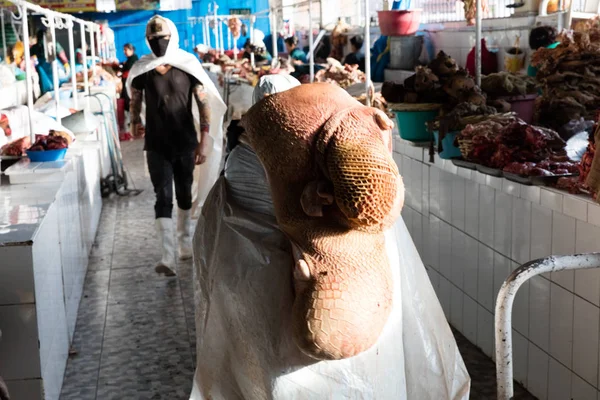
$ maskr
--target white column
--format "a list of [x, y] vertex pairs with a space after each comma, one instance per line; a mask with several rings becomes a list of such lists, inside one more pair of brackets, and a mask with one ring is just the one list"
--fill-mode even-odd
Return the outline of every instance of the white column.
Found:
[[[254, 28], [255, 16], [251, 16], [250, 19], [250, 39], [251, 45], [253, 44], [254, 40]], [[251, 65], [253, 69], [255, 66], [255, 58], [254, 51], [252, 51], [251, 54]]]
[[277, 16], [274, 9], [271, 12], [271, 16], [270, 21], [271, 25], [270, 27], [272, 39], [273, 54], [272, 55], [274, 64], [275, 63], [276, 63], [278, 56], [278, 41], [277, 20]]

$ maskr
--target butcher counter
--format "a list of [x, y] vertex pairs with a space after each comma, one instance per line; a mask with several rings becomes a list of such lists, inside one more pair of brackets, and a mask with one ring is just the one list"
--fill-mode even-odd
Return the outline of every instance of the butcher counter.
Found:
[[100, 193], [100, 146], [98, 142], [75, 142], [60, 169], [60, 178], [47, 183], [8, 184], [4, 178], [0, 187], [0, 330], [2, 334], [0, 341], [0, 375], [6, 380], [13, 398], [32, 400], [42, 399], [55, 400], [59, 398], [70, 345], [72, 341], [89, 255], [98, 226], [102, 205]]
[[[600, 207], [590, 199], [545, 187], [527, 186], [455, 166], [451, 161], [435, 157], [435, 163], [429, 163], [429, 150], [404, 141], [395, 133], [394, 158], [404, 179], [406, 198], [402, 215], [425, 264], [444, 311], [451, 325], [489, 356], [494, 358], [494, 306], [501, 285], [511, 272], [523, 263], [551, 255], [563, 255], [600, 251]], [[513, 310], [513, 342], [515, 379], [523, 384], [532, 394], [541, 399], [597, 399], [599, 395], [600, 269], [592, 269], [548, 274], [531, 279], [518, 291]]]

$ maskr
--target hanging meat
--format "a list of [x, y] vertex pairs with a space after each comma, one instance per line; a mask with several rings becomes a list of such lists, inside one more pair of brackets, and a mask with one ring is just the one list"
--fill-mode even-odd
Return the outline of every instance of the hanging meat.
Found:
[[240, 19], [236, 17], [234, 17], [228, 19], [228, 23], [229, 31], [230, 29], [232, 35], [236, 40], [240, 38], [241, 34], [241, 31], [242, 23]]

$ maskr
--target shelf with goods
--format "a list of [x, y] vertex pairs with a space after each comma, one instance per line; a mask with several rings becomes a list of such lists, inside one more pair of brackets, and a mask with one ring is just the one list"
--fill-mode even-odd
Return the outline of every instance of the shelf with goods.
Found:
[[[115, 87], [93, 86], [97, 72], [93, 63], [88, 70], [87, 57], [84, 52], [83, 73], [77, 76], [74, 67], [69, 80], [72, 87], [79, 87], [74, 96], [53, 98], [49, 94], [36, 100], [31, 85], [34, 70], [25, 67], [27, 89], [25, 105], [16, 105], [0, 111], [4, 117], [0, 123], [4, 145], [19, 154], [3, 156], [0, 180], [0, 257], [3, 261], [0, 265], [0, 328], [2, 332], [0, 374], [11, 389], [11, 395], [16, 398], [39, 399], [55, 399], [59, 396], [70, 345], [73, 339], [75, 324], [90, 252], [98, 227], [102, 203], [101, 193], [102, 157], [107, 145], [104, 140], [88, 140], [90, 136], [100, 139], [109, 135], [101, 131], [113, 125], [114, 114], [92, 124], [74, 124], [73, 119], [84, 114], [88, 116], [114, 102], [116, 95]], [[55, 29], [64, 28], [69, 32], [69, 52], [71, 65], [75, 65], [73, 30], [75, 23], [81, 27], [83, 42], [98, 40], [99, 30], [98, 25], [21, 1], [10, 1], [18, 8], [24, 32], [29, 32], [27, 14], [39, 13], [55, 39]], [[42, 143], [39, 135], [50, 135], [43, 140], [48, 150], [64, 144], [69, 147], [63, 160], [52, 162], [34, 162], [21, 155], [35, 142]], [[25, 65], [30, 65], [29, 35], [23, 35]], [[108, 93], [106, 104], [99, 106], [93, 96], [98, 91]], [[70, 88], [63, 86], [60, 92], [73, 93]], [[80, 126], [88, 126], [89, 132], [83, 132]], [[95, 60], [95, 46], [91, 46], [92, 56]], [[54, 61], [54, 73], [58, 67]]]

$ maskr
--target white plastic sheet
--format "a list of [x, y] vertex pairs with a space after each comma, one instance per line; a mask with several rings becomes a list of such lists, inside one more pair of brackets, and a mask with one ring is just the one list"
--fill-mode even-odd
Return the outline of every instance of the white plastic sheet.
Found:
[[423, 400], [469, 399], [470, 380], [455, 342], [421, 260], [402, 220], [386, 233], [386, 246], [394, 278], [394, 306], [388, 322], [377, 344], [368, 351], [348, 360], [319, 362], [305, 357], [292, 342], [291, 319], [293, 298], [292, 279], [293, 262], [289, 242], [279, 230], [274, 216], [265, 173], [253, 151], [246, 144], [240, 144], [231, 153], [226, 163], [225, 174], [217, 182], [205, 203], [194, 239], [194, 268], [198, 363], [191, 400], [271, 399], [275, 400], [318, 399], [415, 399]]
[[[126, 86], [129, 95], [131, 95], [131, 84], [134, 78], [152, 70], [161, 65], [167, 64], [179, 69], [195, 77], [204, 87], [208, 93], [208, 101], [211, 112], [209, 139], [211, 143], [206, 162], [194, 169], [194, 181], [192, 189], [193, 201], [192, 212], [197, 217], [207, 195], [219, 175], [223, 152], [223, 117], [226, 111], [226, 107], [215, 85], [203, 68], [196, 56], [179, 48], [179, 36], [175, 24], [167, 18], [161, 17], [168, 23], [171, 36], [166, 53], [163, 57], [156, 57], [152, 52], [142, 57], [139, 61], [135, 63], [127, 79]], [[193, 107], [194, 118], [198, 129], [200, 125], [198, 107]], [[148, 49], [150, 47], [147, 41]]]

